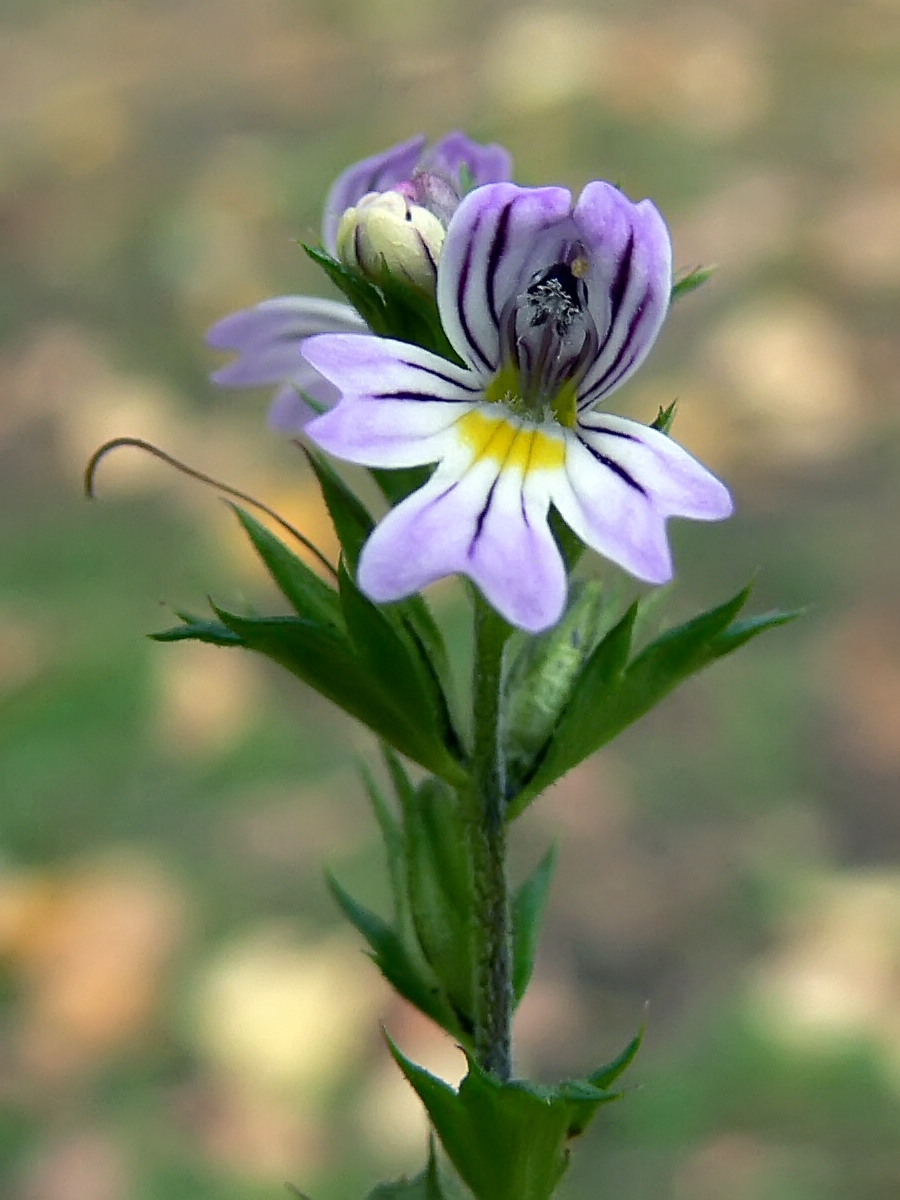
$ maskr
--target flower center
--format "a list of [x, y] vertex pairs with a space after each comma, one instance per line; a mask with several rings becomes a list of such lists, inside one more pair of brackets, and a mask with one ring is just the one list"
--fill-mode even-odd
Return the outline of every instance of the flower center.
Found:
[[580, 247], [575, 246], [566, 258], [535, 274], [524, 291], [506, 303], [500, 317], [501, 368], [485, 392], [488, 400], [501, 401], [520, 415], [543, 420], [551, 419], [567, 427], [575, 425], [577, 390], [597, 354], [599, 340], [595, 324], [589, 312], [587, 286], [583, 278], [588, 265]]

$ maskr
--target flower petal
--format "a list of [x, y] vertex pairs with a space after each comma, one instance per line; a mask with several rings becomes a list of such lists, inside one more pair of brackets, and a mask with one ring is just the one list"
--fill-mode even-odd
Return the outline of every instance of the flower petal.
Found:
[[663, 516], [678, 516], [702, 520], [726, 519], [733, 512], [733, 502], [725, 485], [671, 438], [657, 430], [633, 421], [604, 413], [592, 412], [580, 417], [577, 431], [580, 438], [596, 456], [614, 463], [640, 486]]
[[579, 389], [579, 407], [587, 407], [622, 384], [642, 363], [653, 344], [666, 315], [671, 289], [671, 241], [663, 219], [649, 199], [635, 204], [611, 184], [597, 181], [587, 184], [575, 206], [574, 221], [586, 250], [588, 306], [601, 338], [597, 359]]
[[499, 365], [499, 321], [505, 303], [525, 290], [535, 271], [559, 260], [574, 238], [570, 194], [566, 189], [554, 187], [531, 189], [499, 182], [473, 191], [462, 201], [449, 226], [439, 262], [437, 295], [442, 324], [454, 349], [482, 376], [494, 374]]
[[386, 190], [411, 177], [421, 157], [426, 141], [425, 135], [418, 135], [380, 154], [372, 156], [354, 164], [339, 175], [329, 191], [326, 199], [323, 218], [322, 237], [325, 248], [330, 254], [335, 255], [335, 240], [340, 218], [347, 209], [354, 206], [362, 196], [369, 192], [378, 192]]
[[481, 398], [471, 373], [429, 352], [406, 343], [380, 338], [355, 335], [324, 335], [304, 343], [304, 356], [320, 373], [340, 390], [343, 398], [335, 409], [311, 422], [306, 431], [314, 441], [330, 453], [364, 465], [394, 467], [417, 465], [438, 461], [447, 450], [446, 431]]
[[446, 459], [429, 482], [390, 512], [371, 535], [360, 556], [358, 577], [360, 588], [376, 602], [389, 602], [410, 595], [436, 580], [455, 573], [467, 574], [480, 588], [491, 605], [511, 623], [534, 634], [557, 622], [564, 611], [567, 572], [547, 522], [549, 497], [546, 480], [539, 471], [524, 476], [520, 470], [502, 468], [487, 456], [470, 465], [472, 455], [458, 451]]
[[309, 380], [303, 381], [299, 371], [292, 381], [279, 387], [270, 405], [266, 421], [270, 428], [280, 433], [295, 434], [302, 431], [305, 427], [319, 413], [306, 401], [305, 396], [309, 396], [323, 406], [329, 408], [337, 402], [338, 391], [311, 367], [307, 365]]
[[309, 336], [326, 332], [366, 331], [366, 325], [351, 306], [339, 302], [304, 296], [283, 296], [264, 301], [253, 307], [233, 313], [216, 323], [207, 333], [207, 343], [217, 349], [237, 351], [240, 357], [211, 374], [212, 381], [222, 386], [254, 387], [296, 379], [299, 386], [307, 387], [310, 370], [300, 354], [300, 342]]
[[567, 439], [565, 471], [554, 476], [551, 486], [551, 498], [563, 519], [586, 544], [640, 579], [655, 584], [664, 583], [672, 577], [673, 569], [665, 528], [666, 511], [657, 505], [654, 497], [612, 458], [597, 455], [573, 433]]
[[466, 166], [474, 187], [509, 180], [512, 174], [512, 160], [508, 150], [497, 144], [483, 145], [470, 139], [460, 131], [454, 131], [444, 136], [429, 149], [424, 156], [422, 165], [427, 170], [433, 170], [443, 173], [455, 184], [460, 184], [460, 169]]

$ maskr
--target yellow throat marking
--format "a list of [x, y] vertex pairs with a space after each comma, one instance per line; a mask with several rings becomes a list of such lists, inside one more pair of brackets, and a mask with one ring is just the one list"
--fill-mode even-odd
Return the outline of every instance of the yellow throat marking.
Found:
[[457, 427], [464, 444], [473, 452], [473, 463], [485, 458], [493, 459], [502, 469], [512, 468], [520, 470], [524, 476], [533, 469], [560, 469], [565, 462], [565, 442], [563, 438], [528, 424], [520, 425], [511, 422], [501, 415], [494, 417], [476, 409], [469, 412], [458, 421]]

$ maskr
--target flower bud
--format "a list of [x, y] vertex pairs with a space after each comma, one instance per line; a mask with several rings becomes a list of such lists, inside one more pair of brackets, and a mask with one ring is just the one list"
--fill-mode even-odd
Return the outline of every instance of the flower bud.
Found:
[[341, 218], [336, 237], [336, 253], [343, 263], [378, 283], [387, 275], [404, 279], [414, 287], [433, 295], [436, 281], [436, 267], [445, 234], [445, 227], [439, 218], [426, 208], [413, 202], [398, 189], [380, 193], [369, 193], [363, 196], [355, 206], [346, 210]]

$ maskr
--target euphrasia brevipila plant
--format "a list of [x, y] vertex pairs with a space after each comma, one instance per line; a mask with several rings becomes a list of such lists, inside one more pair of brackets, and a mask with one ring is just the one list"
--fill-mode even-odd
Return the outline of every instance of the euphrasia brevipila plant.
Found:
[[[365, 777], [385, 848], [395, 907], [389, 920], [365, 908], [333, 878], [333, 894], [391, 986], [461, 1044], [469, 1072], [456, 1090], [389, 1047], [419, 1097], [452, 1166], [478, 1200], [547, 1200], [567, 1166], [570, 1144], [609, 1100], [638, 1047], [638, 1035], [616, 1060], [577, 1079], [546, 1087], [515, 1077], [510, 1032], [512, 1013], [528, 987], [553, 863], [549, 854], [512, 893], [506, 876], [508, 825], [540, 792], [635, 721], [690, 675], [789, 617], [785, 613], [740, 619], [747, 591], [636, 648], [632, 640], [642, 600], [621, 612], [601, 584], [573, 574], [587, 548], [649, 585], [664, 584], [674, 573], [665, 524], [671, 516], [720, 521], [733, 511], [728, 489], [669, 436], [674, 406], [647, 425], [609, 413], [606, 401], [640, 368], [659, 332], [672, 298], [704, 281], [700, 270], [673, 284], [670, 237], [651, 201], [633, 202], [609, 182], [591, 181], [576, 200], [562, 187], [517, 187], [507, 151], [452, 133], [429, 148], [419, 137], [347, 169], [328, 193], [320, 248], [306, 248], [348, 302], [286, 295], [224, 318], [209, 333], [209, 344], [238, 354], [212, 378], [225, 386], [276, 385], [269, 423], [301, 438], [341, 542], [341, 561], [334, 567], [300, 532], [280, 523], [317, 557], [318, 572], [242, 507], [236, 515], [295, 615], [259, 618], [216, 608], [212, 619], [189, 616], [157, 637], [254, 650], [281, 664], [371, 729], [382, 742], [393, 801]], [[421, 589], [457, 573], [469, 580], [475, 646], [472, 679], [463, 688]], [[385, 499], [387, 513], [377, 522], [327, 456], [369, 467]], [[379, 1197], [441, 1198], [442, 1185], [433, 1151], [420, 1177], [375, 1189]]]

